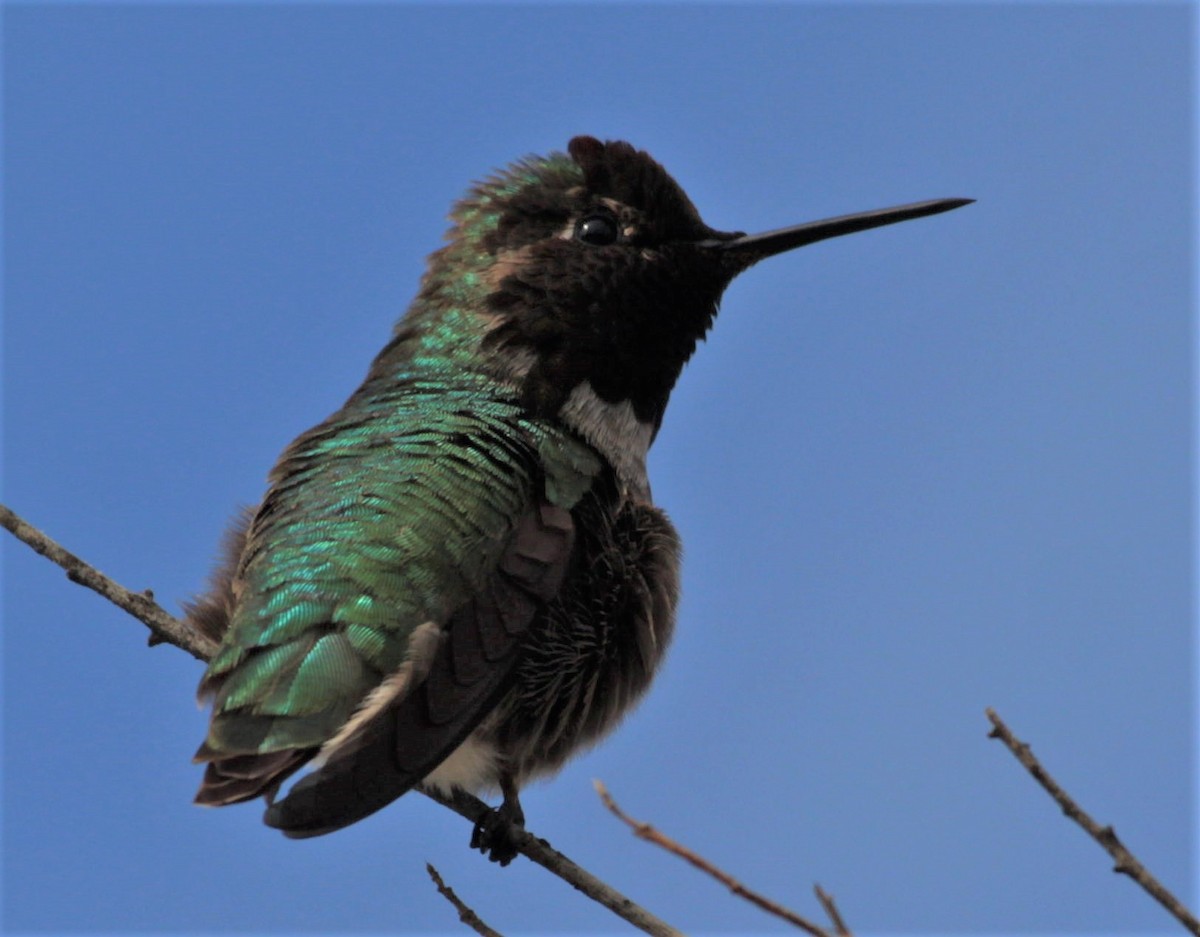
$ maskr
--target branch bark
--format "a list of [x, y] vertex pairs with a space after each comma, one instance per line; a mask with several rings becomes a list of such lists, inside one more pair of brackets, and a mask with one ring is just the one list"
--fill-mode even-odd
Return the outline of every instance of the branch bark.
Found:
[[[204, 662], [213, 656], [217, 648], [215, 643], [194, 631], [155, 602], [151, 592], [137, 593], [131, 592], [64, 548], [46, 534], [29, 524], [5, 505], [0, 504], [0, 525], [40, 554], [63, 568], [70, 580], [93, 590], [148, 626], [152, 631], [151, 643], [170, 643]], [[515, 837], [518, 851], [642, 931], [660, 937], [681, 937], [681, 933], [646, 910], [528, 832]], [[489, 809], [485, 803], [464, 792], [452, 800], [428, 791], [421, 791], [430, 798], [474, 822]]]
[[1066, 816], [1075, 821], [1115, 860], [1114, 871], [1129, 876], [1159, 903], [1193, 935], [1200, 935], [1200, 923], [1179, 900], [1150, 873], [1119, 839], [1111, 825], [1101, 827], [1048, 773], [1033, 754], [1029, 745], [1019, 740], [994, 710], [988, 707], [986, 714], [993, 727], [988, 736], [1000, 740], [1058, 805]]
[[37, 552], [65, 570], [67, 578], [96, 592], [148, 626], [152, 632], [151, 643], [169, 643], [187, 652], [199, 660], [206, 661], [216, 652], [216, 644], [164, 610], [154, 600], [152, 592], [133, 593], [64, 548], [51, 538], [25, 521], [5, 505], [0, 504], [0, 525]]
[[446, 898], [457, 911], [461, 922], [483, 937], [502, 937], [502, 935], [484, 922], [473, 909], [466, 905], [444, 881], [435, 867], [427, 862], [426, 870], [441, 895]]

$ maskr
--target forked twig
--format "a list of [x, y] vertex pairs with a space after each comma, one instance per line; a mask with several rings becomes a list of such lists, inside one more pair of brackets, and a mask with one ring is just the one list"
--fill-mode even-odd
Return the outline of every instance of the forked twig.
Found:
[[750, 889], [700, 855], [662, 833], [650, 824], [633, 819], [618, 806], [602, 782], [595, 780], [593, 784], [604, 805], [638, 836], [683, 859], [720, 882], [736, 894], [768, 913], [792, 924], [814, 937], [852, 937], [836, 908], [832, 897], [816, 886], [816, 893], [835, 928], [833, 934], [784, 906]]
[[993, 709], [987, 708], [986, 714], [993, 727], [988, 737], [999, 739], [1059, 806], [1065, 815], [1076, 822], [1115, 860], [1114, 871], [1129, 876], [1157, 901], [1193, 935], [1200, 935], [1200, 923], [1178, 899], [1157, 880], [1127, 848], [1120, 840], [1111, 825], [1102, 827], [1074, 801], [1048, 773], [1033, 754], [1029, 745], [1016, 738], [1008, 727]]

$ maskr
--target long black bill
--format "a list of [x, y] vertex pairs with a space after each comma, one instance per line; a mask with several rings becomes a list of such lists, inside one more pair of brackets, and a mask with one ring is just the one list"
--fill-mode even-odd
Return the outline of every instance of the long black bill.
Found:
[[743, 269], [764, 258], [822, 240], [949, 211], [972, 203], [974, 199], [948, 198], [927, 201], [826, 219], [762, 233], [702, 242], [702, 246], [725, 252], [732, 266]]

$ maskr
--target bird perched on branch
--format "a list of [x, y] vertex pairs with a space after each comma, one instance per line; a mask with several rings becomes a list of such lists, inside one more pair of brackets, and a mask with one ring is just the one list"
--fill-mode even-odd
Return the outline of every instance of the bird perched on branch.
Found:
[[[476, 827], [473, 843], [504, 864], [514, 855], [510, 826], [524, 823], [517, 790], [608, 733], [646, 690], [671, 639], [679, 590], [679, 539], [667, 517], [653, 502], [644, 462], [681, 369], [713, 322], [722, 292], [736, 275], [768, 256], [822, 239], [949, 210], [968, 202], [949, 198], [749, 235], [710, 229], [677, 183], [648, 154], [625, 143], [576, 136], [565, 153], [523, 160], [477, 186], [456, 206], [447, 244], [432, 255], [418, 295], [359, 387], [335, 414], [297, 438], [280, 457], [261, 505], [236, 525], [209, 593], [188, 608], [192, 625], [221, 641], [200, 685], [200, 697], [213, 703], [210, 730], [195, 759], [207, 765], [196, 802], [215, 806], [266, 797], [265, 823], [293, 837], [319, 836], [358, 821], [420, 784], [452, 791], [500, 788], [504, 803]], [[316, 766], [277, 801], [280, 784], [304, 765]]]

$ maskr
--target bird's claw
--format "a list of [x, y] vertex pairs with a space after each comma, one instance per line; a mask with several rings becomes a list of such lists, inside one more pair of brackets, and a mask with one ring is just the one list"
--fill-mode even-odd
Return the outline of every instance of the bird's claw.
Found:
[[507, 801], [501, 806], [491, 809], [477, 821], [474, 827], [470, 843], [471, 848], [479, 850], [488, 856], [489, 860], [498, 863], [502, 867], [506, 866], [518, 855], [517, 840], [519, 835], [524, 832], [523, 815], [515, 816]]

